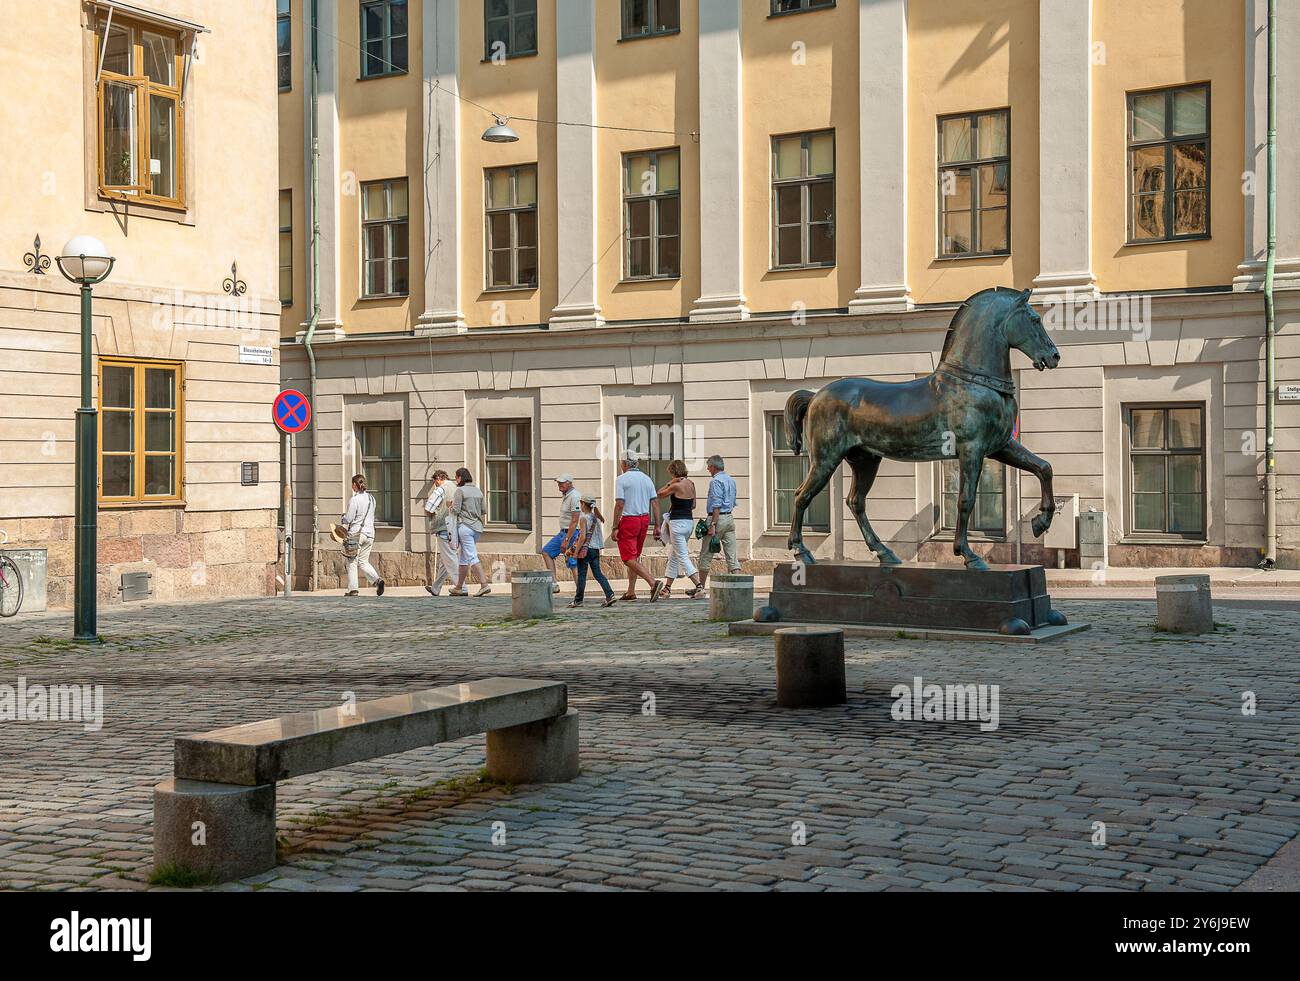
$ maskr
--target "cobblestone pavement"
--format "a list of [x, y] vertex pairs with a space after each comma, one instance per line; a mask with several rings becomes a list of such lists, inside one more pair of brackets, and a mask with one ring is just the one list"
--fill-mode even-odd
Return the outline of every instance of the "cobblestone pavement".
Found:
[[[1219, 608], [1216, 636], [1186, 640], [1155, 634], [1150, 603], [1062, 601], [1061, 609], [1094, 629], [1043, 647], [883, 639], [848, 641], [849, 705], [799, 713], [775, 708], [771, 639], [728, 637], [699, 600], [566, 612], [551, 621], [514, 624], [505, 598], [302, 598], [117, 610], [102, 615], [103, 648], [70, 646], [70, 617], [56, 616], [0, 624], [0, 684], [104, 684], [105, 721], [98, 733], [74, 723], [0, 722], [0, 889], [148, 888], [152, 785], [169, 775], [173, 736], [338, 703], [346, 690], [363, 699], [499, 674], [563, 680], [581, 717], [582, 776], [565, 786], [502, 787], [480, 781], [486, 741], [472, 738], [285, 782], [278, 786], [283, 863], [270, 873], [218, 888], [243, 890], [848, 889], [1230, 890], [1240, 885], [1294, 836], [1300, 823], [1296, 638], [1300, 610]], [[1001, 725], [988, 733], [972, 722], [896, 722], [890, 689], [919, 675], [928, 683], [1000, 685]], [[1256, 693], [1258, 714], [1242, 714], [1244, 692]], [[504, 822], [505, 842], [493, 843], [495, 822]], [[1104, 821], [1105, 846], [1092, 843]]]

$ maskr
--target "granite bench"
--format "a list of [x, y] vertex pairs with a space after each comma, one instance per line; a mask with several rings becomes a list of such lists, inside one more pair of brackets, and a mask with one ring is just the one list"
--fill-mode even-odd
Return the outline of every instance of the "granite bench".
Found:
[[494, 678], [256, 722], [175, 739], [174, 776], [154, 788], [154, 868], [182, 868], [219, 883], [267, 871], [276, 865], [275, 782], [481, 733], [487, 733], [487, 772], [492, 779], [514, 784], [565, 782], [578, 776], [578, 714], [567, 706], [567, 687], [564, 683], [520, 679]]

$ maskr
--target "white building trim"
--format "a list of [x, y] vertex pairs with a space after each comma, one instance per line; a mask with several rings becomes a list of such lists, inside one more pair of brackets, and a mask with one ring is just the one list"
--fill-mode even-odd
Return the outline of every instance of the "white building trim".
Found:
[[733, 321], [746, 319], [750, 315], [743, 289], [743, 116], [740, 29], [742, 0], [711, 0], [700, 5], [699, 69], [700, 131], [700, 249], [701, 293], [690, 315], [691, 322]]
[[[319, 254], [319, 291], [320, 313], [315, 339], [322, 342], [343, 337], [340, 303], [341, 281], [339, 248], [342, 177], [340, 169], [340, 132], [338, 106], [339, 86], [339, 58], [337, 4], [318, 4], [319, 30], [314, 40], [310, 15], [303, 17], [303, 69], [304, 117], [311, 120], [313, 86], [311, 56], [313, 41], [318, 45], [319, 77], [315, 126], [319, 155], [319, 187], [318, 200], [320, 231]], [[312, 296], [311, 244], [313, 221], [311, 210], [312, 194], [312, 134], [306, 131], [304, 148], [306, 217], [308, 315]]]
[[905, 312], [913, 306], [906, 275], [907, 251], [907, 121], [908, 67], [907, 0], [860, 0], [860, 180], [861, 284], [849, 306], [851, 313]]

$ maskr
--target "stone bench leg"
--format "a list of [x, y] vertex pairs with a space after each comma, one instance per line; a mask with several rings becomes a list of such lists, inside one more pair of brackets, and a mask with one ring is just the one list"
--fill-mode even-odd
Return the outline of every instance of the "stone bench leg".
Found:
[[154, 863], [156, 869], [172, 865], [206, 875], [216, 882], [225, 882], [268, 871], [276, 865], [276, 797], [274, 784], [250, 787], [169, 778], [154, 788]]
[[492, 730], [487, 733], [487, 772], [491, 779], [510, 784], [557, 783], [570, 781], [579, 775], [579, 728], [577, 710], [569, 709], [565, 715], [514, 727]]

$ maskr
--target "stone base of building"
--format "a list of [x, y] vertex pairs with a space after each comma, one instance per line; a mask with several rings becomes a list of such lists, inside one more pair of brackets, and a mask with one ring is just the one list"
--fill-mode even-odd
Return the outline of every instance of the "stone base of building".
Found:
[[[189, 512], [176, 508], [101, 511], [98, 516], [98, 602], [102, 607], [122, 604], [122, 575], [145, 572], [150, 576], [151, 601], [222, 599], [271, 595], [276, 591], [279, 542], [276, 511]], [[9, 533], [8, 548], [40, 548], [48, 550], [48, 603], [50, 609], [71, 609], [73, 602], [75, 527], [72, 517], [36, 518], [0, 518], [0, 527]]]

